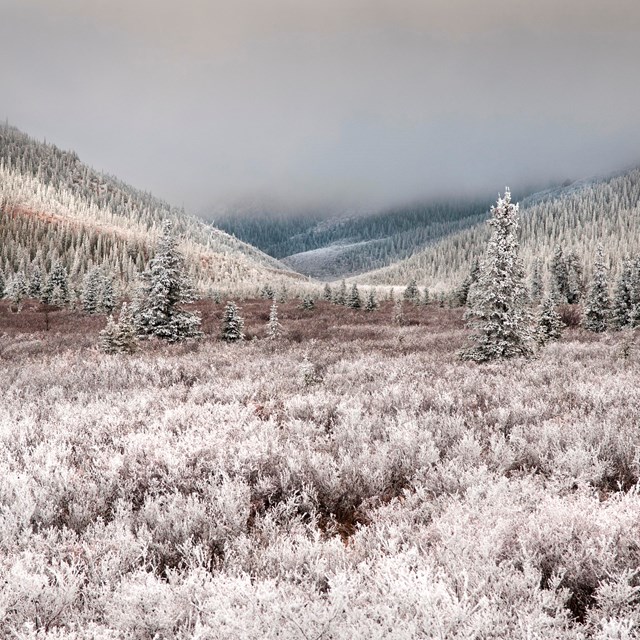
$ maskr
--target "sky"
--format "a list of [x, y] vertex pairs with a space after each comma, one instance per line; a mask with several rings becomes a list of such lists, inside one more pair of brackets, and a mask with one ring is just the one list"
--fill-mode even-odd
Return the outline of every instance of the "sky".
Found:
[[86, 163], [198, 213], [236, 207], [274, 206], [296, 210], [338, 207], [375, 208], [436, 196], [488, 193], [592, 176], [640, 163], [640, 2], [634, 0], [132, 0], [0, 0], [0, 117], [33, 136], [76, 151]]

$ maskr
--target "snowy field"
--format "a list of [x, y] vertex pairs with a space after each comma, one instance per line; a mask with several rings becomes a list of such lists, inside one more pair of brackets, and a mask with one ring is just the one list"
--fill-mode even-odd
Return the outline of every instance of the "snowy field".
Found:
[[[275, 345], [261, 338], [269, 301], [247, 303], [247, 333], [259, 339], [229, 346], [207, 335], [200, 343], [171, 346], [147, 344], [134, 356], [104, 356], [94, 348], [99, 322], [52, 324], [50, 330], [18, 333], [5, 313], [0, 333], [0, 637], [20, 639], [260, 639], [343, 640], [387, 638], [620, 639], [640, 637], [640, 455], [640, 351], [622, 334], [595, 336], [573, 328], [532, 361], [478, 366], [455, 358], [466, 337], [459, 311], [430, 307], [410, 310], [408, 326], [393, 326], [390, 307], [370, 314], [321, 305], [307, 315], [284, 304], [279, 318], [290, 335]], [[220, 306], [205, 319], [205, 332], [215, 329]]]

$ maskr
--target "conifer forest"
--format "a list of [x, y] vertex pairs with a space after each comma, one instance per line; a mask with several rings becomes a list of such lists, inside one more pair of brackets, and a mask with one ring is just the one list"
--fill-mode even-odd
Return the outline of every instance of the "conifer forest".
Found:
[[[587, 3], [486, 3], [397, 2], [247, 3], [93, 3], [8, 0], [0, 12], [0, 37], [15, 73], [0, 61], [10, 115], [0, 128], [0, 640], [640, 640], [640, 169], [637, 86], [614, 71], [639, 58], [640, 11], [618, 0], [603, 8]], [[92, 167], [121, 165], [120, 177]], [[19, 74], [29, 85], [18, 103]], [[52, 126], [55, 144], [37, 132]], [[75, 139], [78, 152], [57, 145]]]

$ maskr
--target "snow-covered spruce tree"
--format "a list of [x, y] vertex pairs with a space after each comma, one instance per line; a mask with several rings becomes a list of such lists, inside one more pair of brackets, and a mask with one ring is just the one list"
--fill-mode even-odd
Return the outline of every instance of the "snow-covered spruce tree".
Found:
[[101, 311], [105, 313], [111, 313], [117, 304], [117, 298], [114, 284], [114, 280], [111, 274], [103, 271], [101, 275], [100, 284], [100, 298], [99, 303]]
[[375, 294], [373, 290], [370, 290], [366, 298], [364, 310], [368, 312], [374, 311], [378, 308], [378, 304], [376, 300]]
[[347, 299], [346, 306], [353, 309], [359, 309], [362, 305], [360, 295], [356, 283], [353, 283]]
[[631, 323], [631, 313], [633, 308], [632, 297], [632, 264], [630, 260], [626, 260], [623, 264], [621, 272], [617, 281], [612, 305], [611, 316], [611, 324], [614, 329], [622, 329]]
[[193, 302], [195, 298], [192, 285], [185, 272], [184, 260], [177, 248], [177, 240], [173, 234], [170, 223], [165, 221], [154, 258], [150, 261], [149, 268], [142, 276], [142, 285], [133, 312], [134, 323], [140, 335], [160, 338], [173, 342], [201, 336], [200, 328], [201, 320], [198, 315], [184, 310], [181, 305]]
[[582, 323], [585, 329], [595, 332], [602, 332], [607, 329], [610, 312], [610, 303], [607, 278], [607, 268], [604, 261], [603, 245], [598, 245], [593, 270], [591, 285], [585, 303]]
[[428, 305], [430, 301], [430, 295], [429, 291], [427, 287], [425, 287], [424, 290], [422, 300], [422, 304], [424, 305]]
[[554, 252], [550, 267], [550, 275], [551, 291], [557, 303], [567, 303], [568, 279], [567, 267], [562, 248], [561, 246], [557, 246]]
[[281, 324], [279, 321], [277, 313], [277, 303], [274, 298], [270, 310], [269, 320], [267, 324], [267, 329], [266, 331], [268, 339], [275, 340], [281, 337], [283, 333], [283, 329]]
[[330, 285], [326, 283], [323, 290], [322, 299], [326, 301], [331, 301], [333, 296], [332, 291]]
[[21, 270], [14, 274], [9, 287], [8, 296], [12, 303], [20, 309], [23, 301], [28, 296], [28, 288], [25, 273]]
[[231, 301], [228, 301], [224, 310], [222, 324], [222, 330], [221, 337], [224, 341], [231, 342], [240, 341], [244, 339], [244, 321], [239, 313], [239, 309], [235, 303]]
[[70, 296], [67, 269], [61, 262], [57, 262], [53, 267], [43, 290], [42, 302], [58, 306], [64, 306], [68, 304], [70, 300]]
[[6, 286], [4, 278], [2, 271], [0, 271], [0, 299], [4, 298], [6, 291]]
[[408, 301], [414, 302], [418, 301], [419, 293], [416, 280], [414, 277], [409, 283], [405, 289], [403, 293], [403, 298]]
[[94, 314], [98, 312], [99, 308], [99, 294], [101, 274], [97, 268], [92, 268], [87, 273], [83, 281], [82, 302], [83, 311], [88, 314]]
[[564, 324], [559, 313], [557, 312], [553, 296], [549, 295], [545, 299], [540, 308], [537, 320], [536, 333], [536, 340], [541, 346], [546, 344], [551, 341], [559, 340], [561, 335]]
[[531, 316], [527, 307], [527, 292], [524, 280], [524, 269], [518, 254], [517, 221], [518, 205], [511, 203], [511, 192], [507, 188], [505, 193], [491, 209], [491, 219], [487, 222], [493, 230], [478, 280], [472, 287], [469, 294], [469, 307], [465, 315], [469, 326], [474, 330], [473, 345], [461, 352], [461, 358], [479, 362], [522, 356], [530, 356], [532, 352]]
[[566, 299], [569, 304], [577, 304], [581, 300], [583, 289], [583, 271], [579, 258], [575, 252], [571, 252], [566, 256], [565, 260], [567, 279]]
[[335, 295], [334, 299], [334, 303], [340, 305], [345, 305], [347, 300], [347, 293], [345, 280], [343, 279], [338, 290]]
[[305, 294], [302, 299], [301, 307], [305, 310], [313, 310], [315, 307], [315, 302], [313, 296], [309, 294]]
[[114, 322], [112, 314], [108, 317], [107, 325], [104, 330], [100, 332], [99, 339], [99, 346], [100, 350], [107, 354], [124, 353], [133, 353], [137, 347], [137, 340], [136, 329], [133, 324], [130, 312], [125, 302], [121, 309], [118, 322]]
[[542, 299], [543, 291], [542, 273], [541, 272], [540, 259], [536, 258], [533, 264], [532, 277], [531, 275], [530, 293], [531, 299], [534, 303], [538, 303]]
[[31, 275], [29, 282], [28, 292], [30, 298], [36, 299], [40, 299], [43, 284], [42, 277], [42, 272], [39, 266], [36, 265], [33, 269]]
[[477, 281], [479, 274], [479, 263], [476, 258], [472, 264], [470, 271], [466, 278], [464, 279], [459, 288], [454, 295], [454, 299], [458, 307], [467, 305], [469, 291], [472, 285]]

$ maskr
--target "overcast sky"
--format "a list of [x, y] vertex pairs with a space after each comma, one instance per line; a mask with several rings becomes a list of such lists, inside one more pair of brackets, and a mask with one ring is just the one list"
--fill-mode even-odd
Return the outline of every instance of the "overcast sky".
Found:
[[494, 193], [502, 188], [609, 172], [640, 160], [640, 0], [0, 0], [0, 115], [29, 134], [77, 151], [83, 161], [193, 210], [244, 200], [275, 200], [295, 207], [340, 203], [351, 206], [373, 207], [456, 191]]

